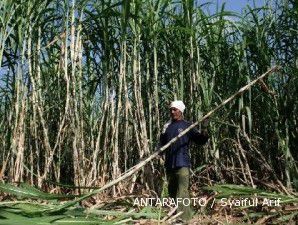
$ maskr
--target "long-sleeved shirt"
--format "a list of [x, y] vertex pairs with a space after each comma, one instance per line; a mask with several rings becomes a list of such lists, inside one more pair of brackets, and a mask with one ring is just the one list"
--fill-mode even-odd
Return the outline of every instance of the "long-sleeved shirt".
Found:
[[[196, 143], [201, 145], [205, 144], [208, 140], [208, 135], [201, 133], [195, 128], [192, 128], [188, 133], [181, 137], [175, 142], [165, 150], [165, 166], [167, 170], [183, 167], [191, 167], [189, 152], [189, 146], [190, 140]], [[177, 121], [173, 121], [167, 125], [164, 130], [160, 137], [160, 141], [159, 145], [162, 147], [167, 143], [173, 138], [175, 137], [184, 130], [188, 128], [191, 124], [190, 122], [183, 120], [179, 120]]]

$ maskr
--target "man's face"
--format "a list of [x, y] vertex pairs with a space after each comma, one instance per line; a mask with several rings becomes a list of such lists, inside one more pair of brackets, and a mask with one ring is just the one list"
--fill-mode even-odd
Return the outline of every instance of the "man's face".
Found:
[[170, 109], [170, 113], [172, 120], [181, 120], [182, 118], [182, 112], [178, 109], [174, 107], [173, 107], [171, 108]]

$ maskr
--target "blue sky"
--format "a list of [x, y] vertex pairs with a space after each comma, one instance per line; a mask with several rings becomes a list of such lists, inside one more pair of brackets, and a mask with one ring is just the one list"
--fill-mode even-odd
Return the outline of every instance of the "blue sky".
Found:
[[241, 13], [241, 9], [249, 5], [253, 8], [255, 7], [253, 6], [260, 7], [265, 5], [265, 0], [197, 0], [197, 3], [202, 4], [209, 2], [210, 4], [205, 8], [208, 8], [211, 14], [215, 13], [217, 5], [219, 6], [219, 10], [223, 3], [225, 3], [225, 10], [227, 11], [231, 11], [239, 13]]

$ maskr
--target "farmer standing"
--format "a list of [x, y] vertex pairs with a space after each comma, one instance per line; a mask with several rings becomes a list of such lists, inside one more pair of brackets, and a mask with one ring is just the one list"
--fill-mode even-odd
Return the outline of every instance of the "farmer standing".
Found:
[[[189, 193], [190, 165], [191, 167], [189, 152], [189, 144], [190, 140], [198, 144], [202, 145], [206, 143], [208, 139], [208, 136], [206, 130], [200, 133], [195, 127], [183, 136], [179, 138], [176, 142], [169, 146], [165, 151], [165, 165], [168, 181], [168, 187], [169, 197], [176, 199], [179, 198], [189, 198]], [[173, 101], [170, 105], [170, 112], [171, 120], [165, 124], [162, 133], [160, 137], [160, 147], [168, 143], [169, 141], [191, 125], [191, 123], [184, 120], [183, 113], [185, 109], [185, 104], [181, 101]], [[183, 212], [181, 216], [182, 220], [187, 220], [191, 219], [192, 215], [192, 211], [190, 205], [183, 205], [183, 203], [179, 202], [177, 212]], [[207, 120], [204, 125], [207, 126]]]

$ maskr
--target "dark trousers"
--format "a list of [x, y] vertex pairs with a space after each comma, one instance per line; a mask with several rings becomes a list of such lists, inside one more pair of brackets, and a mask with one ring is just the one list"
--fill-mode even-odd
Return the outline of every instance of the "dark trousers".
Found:
[[[185, 199], [189, 199], [189, 183], [190, 175], [189, 168], [187, 167], [182, 167], [180, 168], [167, 171], [169, 197], [172, 198], [176, 199], [176, 203], [177, 201], [178, 203], [178, 207], [177, 212], [183, 212], [181, 216], [180, 217], [185, 220], [188, 220], [192, 218], [193, 213], [190, 204], [184, 204], [183, 203], [183, 201], [178, 202], [177, 198]], [[188, 203], [188, 201], [185, 201], [184, 203]]]

